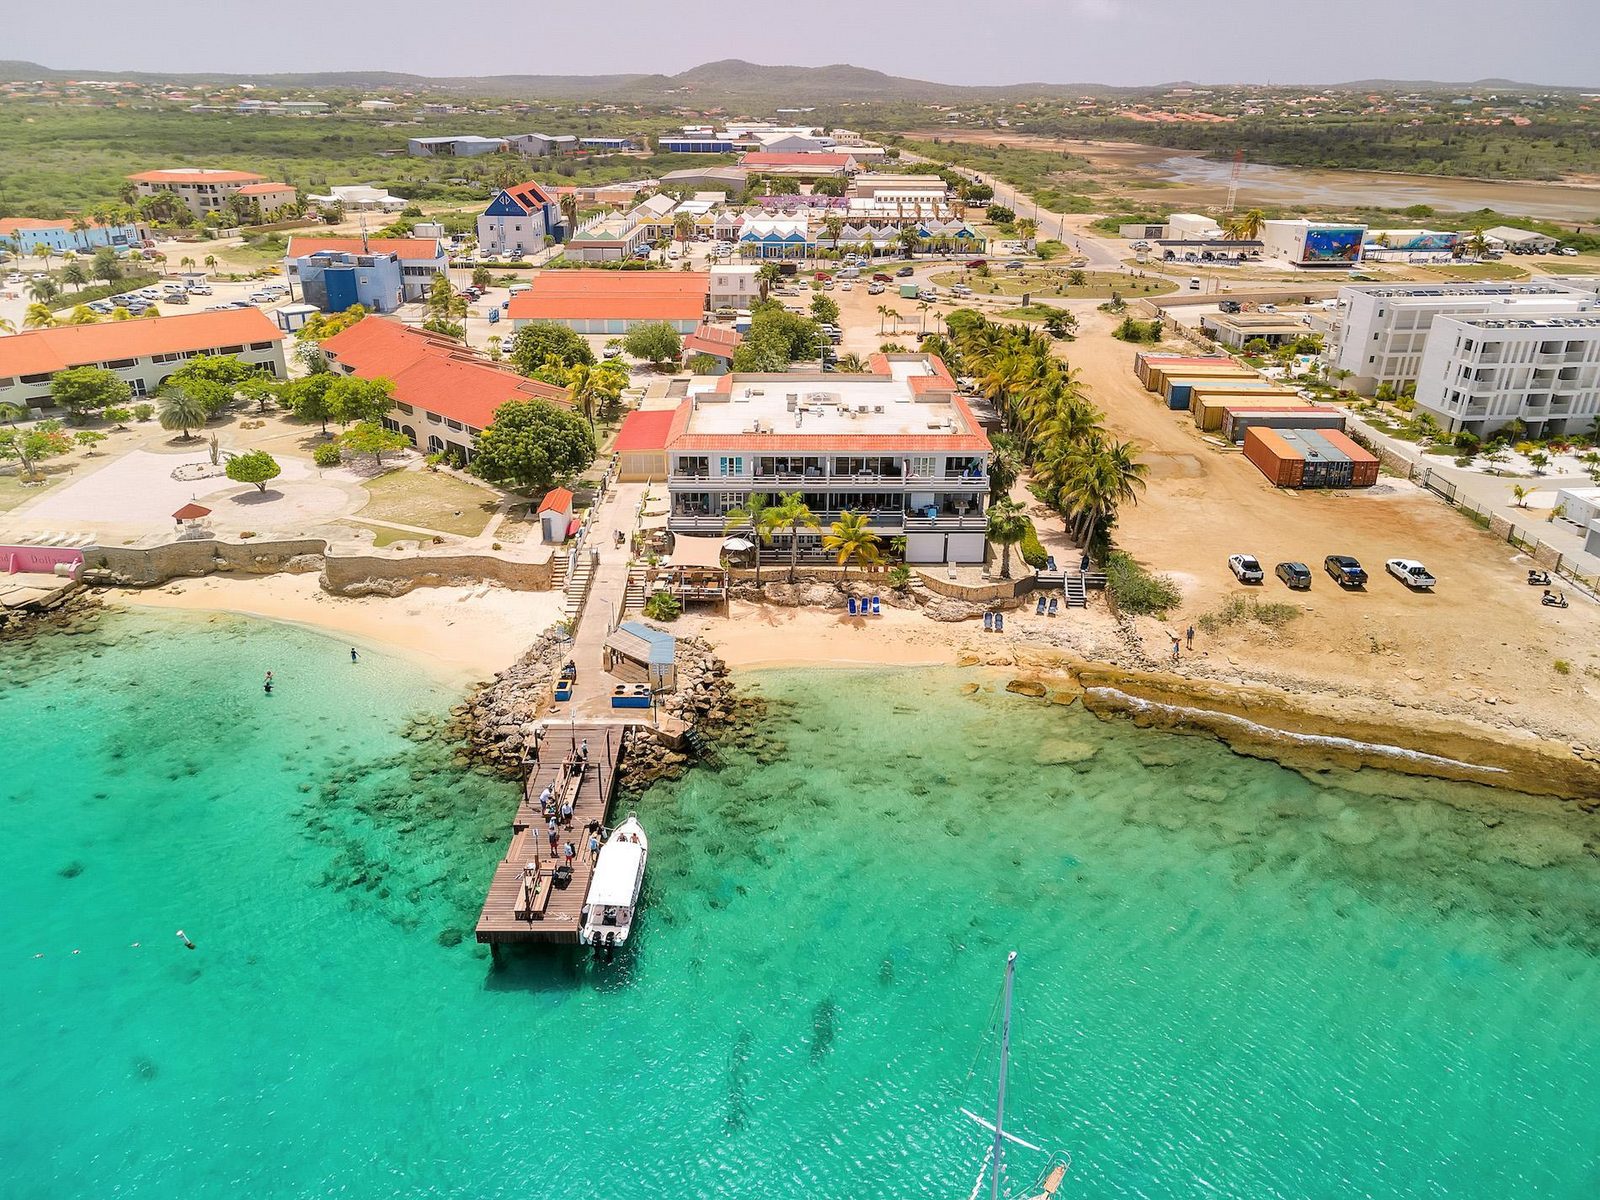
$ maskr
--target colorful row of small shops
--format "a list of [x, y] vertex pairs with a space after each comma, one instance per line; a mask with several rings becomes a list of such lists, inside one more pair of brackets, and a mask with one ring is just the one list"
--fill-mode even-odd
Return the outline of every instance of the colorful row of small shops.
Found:
[[1346, 417], [1341, 410], [1309, 400], [1293, 388], [1268, 378], [1227, 356], [1160, 355], [1141, 351], [1135, 358], [1135, 372], [1141, 383], [1174, 411], [1189, 411], [1200, 431], [1244, 448], [1247, 456], [1276, 487], [1363, 487], [1376, 483], [1378, 459], [1345, 435]]

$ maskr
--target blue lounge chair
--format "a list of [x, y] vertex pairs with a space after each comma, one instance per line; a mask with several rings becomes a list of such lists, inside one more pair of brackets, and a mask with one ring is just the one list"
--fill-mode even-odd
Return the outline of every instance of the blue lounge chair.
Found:
[[1036, 615], [1044, 615], [1046, 608], [1046, 597], [1042, 594], [1037, 598], [1036, 609]]
[[1048, 616], [1055, 617], [1058, 613], [1058, 598], [1053, 595], [1049, 597], [1048, 610]]
[[1058, 569], [1056, 560], [1052, 554], [1047, 557], [1047, 570], [1052, 573], [1056, 572]]
[[877, 616], [881, 615], [881, 598], [875, 594], [871, 599], [871, 612], [873, 616]]
[[855, 596], [850, 596], [847, 601], [848, 607], [848, 614], [852, 616], [857, 615], [857, 602]]
[[984, 628], [986, 632], [991, 632], [994, 628], [995, 613], [987, 611], [984, 614]]
[[1004, 614], [997, 611], [994, 615], [994, 622], [995, 632], [1004, 632]]

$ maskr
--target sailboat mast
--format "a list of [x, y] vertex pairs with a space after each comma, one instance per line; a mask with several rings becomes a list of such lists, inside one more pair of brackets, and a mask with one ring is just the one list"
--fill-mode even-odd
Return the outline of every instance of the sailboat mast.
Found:
[[1016, 952], [1012, 951], [1008, 955], [1004, 980], [1003, 1011], [997, 1102], [992, 1155], [991, 1200], [999, 1200], [1004, 1144], [1003, 1122], [1005, 1105], [1011, 1024], [1012, 997]]

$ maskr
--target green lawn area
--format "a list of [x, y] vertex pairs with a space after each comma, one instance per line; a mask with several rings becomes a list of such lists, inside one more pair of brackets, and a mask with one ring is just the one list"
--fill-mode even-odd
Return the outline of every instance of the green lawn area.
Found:
[[373, 545], [379, 548], [385, 547], [400, 541], [426, 542], [430, 540], [428, 536], [407, 531], [388, 526], [357, 521], [347, 521], [346, 523], [356, 528], [369, 530], [375, 535]]
[[1454, 281], [1519, 280], [1528, 278], [1529, 273], [1525, 268], [1502, 262], [1487, 262], [1454, 266], [1428, 266], [1419, 268], [1423, 273]]
[[1084, 271], [1082, 284], [1071, 283], [1073, 272], [1066, 269], [1025, 269], [1017, 271], [994, 270], [987, 278], [975, 271], [953, 270], [933, 275], [932, 282], [936, 285], [946, 287], [959, 283], [967, 284], [977, 296], [1020, 296], [1026, 294], [1048, 296], [1052, 298], [1106, 299], [1115, 291], [1125, 296], [1170, 294], [1177, 286], [1165, 279], [1151, 277], [1136, 279], [1120, 273]]
[[55, 481], [56, 475], [47, 475], [47, 483], [24, 486], [16, 474], [0, 474], [0, 512], [9, 511], [44, 492]]
[[1052, 314], [1063, 310], [1048, 305], [1030, 304], [1026, 306], [1019, 306], [1002, 310], [996, 314], [997, 319], [1040, 322], [1045, 320]]
[[[475, 536], [483, 531], [496, 508], [495, 494], [446, 474], [420, 470], [399, 470], [371, 480], [363, 484], [371, 499], [356, 515], [378, 522], [394, 522], [461, 536]], [[395, 537], [415, 536], [398, 532]]]

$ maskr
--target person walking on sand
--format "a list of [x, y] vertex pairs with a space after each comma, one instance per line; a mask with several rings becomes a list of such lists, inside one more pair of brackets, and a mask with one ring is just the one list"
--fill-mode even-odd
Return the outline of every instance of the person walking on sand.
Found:
[[353, 665], [358, 662], [358, 650], [354, 647], [350, 647], [350, 659]]
[[1180, 660], [1180, 654], [1181, 642], [1179, 637], [1174, 634], [1171, 639], [1172, 641], [1172, 659], [1175, 664]]
[[1190, 625], [1187, 629], [1186, 636], [1187, 649], [1192, 650], [1195, 633], [1194, 625]]

